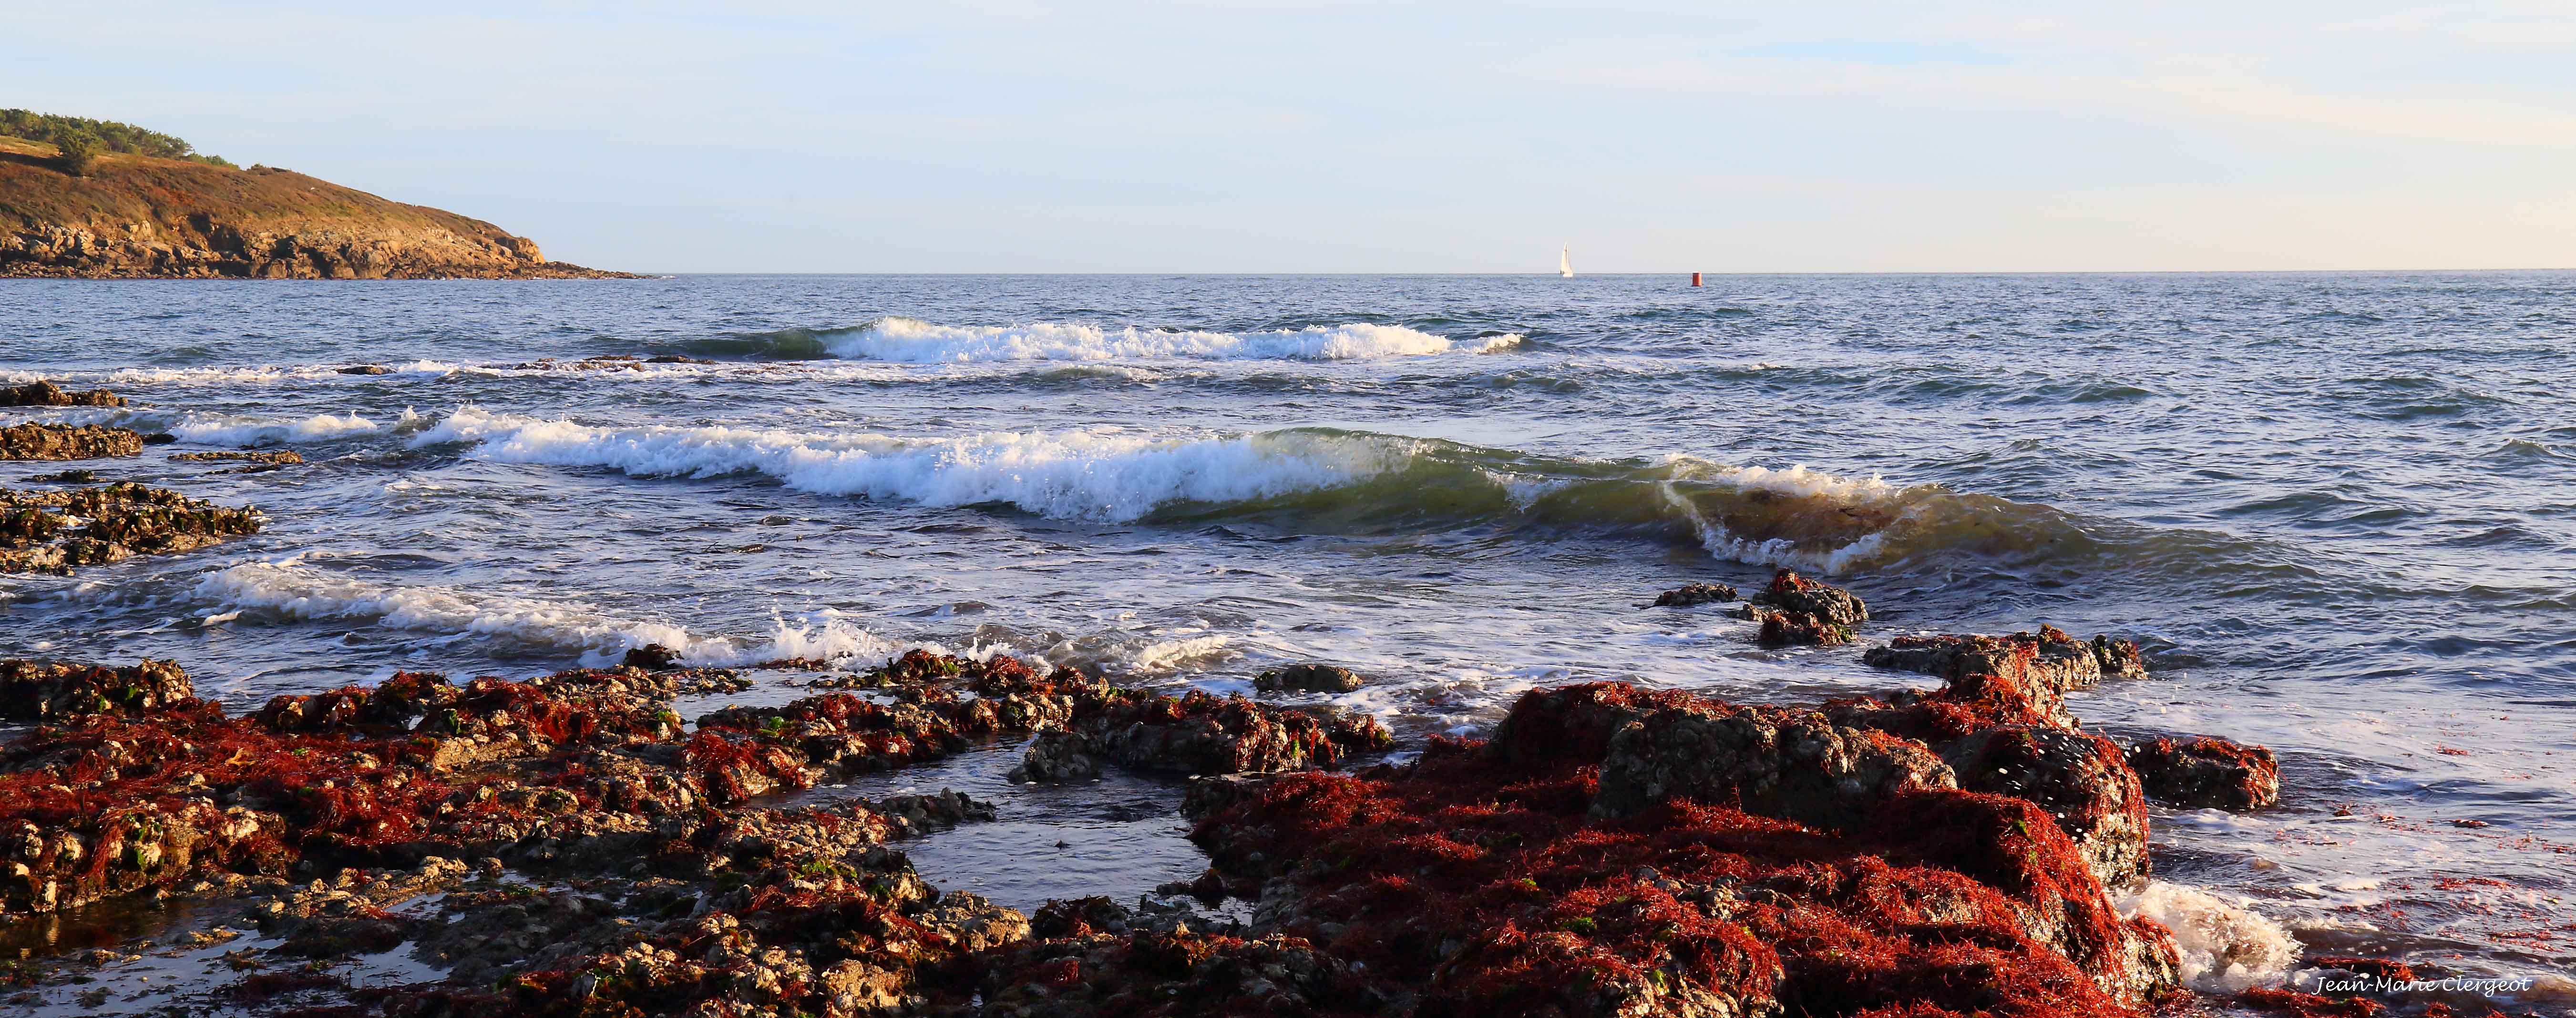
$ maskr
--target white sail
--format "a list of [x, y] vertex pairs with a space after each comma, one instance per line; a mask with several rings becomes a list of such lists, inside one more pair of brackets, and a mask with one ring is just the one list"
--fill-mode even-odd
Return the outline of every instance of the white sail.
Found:
[[1570, 262], [1570, 247], [1561, 248], [1559, 273], [1561, 278], [1572, 278], [1574, 274], [1571, 269]]

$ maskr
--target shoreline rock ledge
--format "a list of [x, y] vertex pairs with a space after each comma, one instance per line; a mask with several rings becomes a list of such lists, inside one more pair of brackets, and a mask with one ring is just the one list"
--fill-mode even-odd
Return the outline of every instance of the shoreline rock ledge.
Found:
[[534, 241], [485, 222], [431, 207], [401, 203], [292, 171], [260, 166], [249, 169], [124, 153], [102, 155], [78, 177], [59, 168], [51, 145], [0, 136], [0, 277], [111, 278], [414, 279], [639, 278], [546, 259]]

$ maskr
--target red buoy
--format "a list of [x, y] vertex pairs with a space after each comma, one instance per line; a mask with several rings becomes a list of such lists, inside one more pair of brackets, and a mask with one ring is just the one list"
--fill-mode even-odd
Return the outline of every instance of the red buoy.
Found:
[[1702, 286], [1702, 274], [1696, 271], [1691, 274], [1690, 285], [1695, 288]]

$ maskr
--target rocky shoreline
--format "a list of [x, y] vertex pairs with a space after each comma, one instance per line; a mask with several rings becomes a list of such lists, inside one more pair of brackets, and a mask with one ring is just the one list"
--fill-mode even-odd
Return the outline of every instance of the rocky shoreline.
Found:
[[[2148, 803], [2247, 812], [2279, 803], [2278, 765], [2269, 750], [2191, 734], [2121, 742], [2084, 728], [2066, 694], [2149, 675], [2135, 643], [2041, 626], [2034, 633], [1896, 636], [1861, 653], [1866, 664], [1939, 682], [1800, 706], [1745, 704], [1628, 682], [1533, 689], [1479, 736], [1391, 732], [1373, 716], [1308, 704], [1370, 684], [1352, 669], [1314, 662], [1260, 673], [1252, 697], [1122, 688], [1080, 670], [915, 651], [862, 671], [791, 659], [738, 670], [695, 668], [663, 646], [635, 648], [619, 667], [460, 681], [426, 671], [271, 701], [243, 715], [199, 697], [181, 664], [0, 660], [0, 794], [0, 936], [107, 943], [0, 962], [0, 1002], [98, 1007], [151, 994], [114, 981], [154, 957], [201, 964], [162, 994], [164, 1011], [360, 1015], [1018, 1016], [1065, 1015], [2096, 1016], [2252, 1011], [2370, 1018], [2391, 1006], [2447, 1017], [2449, 1005], [2270, 988], [2212, 997], [2193, 992], [2174, 931], [2114, 904], [2150, 881]], [[928, 833], [996, 820], [996, 805], [955, 791], [810, 798], [854, 777], [1016, 749], [1015, 787], [1096, 781], [1112, 770], [1186, 784], [1178, 806], [1208, 867], [1130, 904], [1103, 896], [1054, 901], [1025, 913], [916, 874], [902, 846]], [[63, 573], [139, 554], [184, 552], [261, 529], [260, 513], [125, 483], [0, 493], [0, 571]], [[1734, 610], [1763, 647], [1850, 645], [1872, 615], [1860, 596], [1782, 569]], [[139, 455], [149, 437], [119, 429], [31, 424], [0, 430], [12, 459]], [[680, 714], [683, 698], [748, 692], [772, 670], [814, 671], [791, 702]], [[5, 392], [27, 406], [118, 406], [121, 398], [36, 384]], [[1736, 603], [1734, 586], [1699, 582], [1659, 595], [1648, 611]], [[296, 453], [235, 451], [171, 456], [271, 471], [302, 463]], [[2416, 973], [2395, 961], [2318, 956], [2319, 970]], [[163, 918], [115, 933], [138, 907]]]
[[[457, 682], [426, 672], [273, 701], [244, 717], [197, 698], [179, 666], [0, 662], [0, 716], [38, 723], [0, 748], [0, 923], [60, 922], [140, 897], [199, 916], [115, 948], [19, 963], [20, 1004], [146, 951], [224, 958], [194, 998], [249, 1012], [351, 1015], [1862, 1015], [2144, 1015], [2225, 1009], [2368, 1016], [2385, 1003], [2272, 990], [2212, 999], [2187, 990], [2173, 932], [2113, 905], [2149, 877], [2147, 796], [2244, 811], [2278, 798], [2269, 752], [2206, 738], [2121, 744], [2083, 729], [2063, 694], [2141, 669], [2134, 644], [2038, 633], [1901, 639], [1871, 652], [1873, 664], [1936, 675], [1941, 685], [1783, 708], [1605, 681], [1531, 691], [1484, 736], [1398, 742], [1374, 718], [1264, 700], [1118, 688], [1078, 671], [914, 651], [780, 706], [724, 708], [685, 721], [670, 705], [688, 691], [744, 689], [752, 680], [645, 647], [619, 668]], [[1014, 782], [1082, 781], [1108, 767], [1188, 778], [1183, 810], [1209, 868], [1131, 905], [1102, 897], [1052, 902], [1028, 915], [916, 875], [900, 846], [923, 833], [993, 819], [993, 805], [953, 792], [789, 805], [786, 793], [1027, 740]], [[1801, 592], [1818, 623], [1862, 610], [1849, 593], [1783, 572], [1770, 589]], [[1268, 677], [1267, 688], [1345, 690], [1365, 677], [1321, 664]], [[417, 981], [353, 983], [351, 965], [407, 957]]]

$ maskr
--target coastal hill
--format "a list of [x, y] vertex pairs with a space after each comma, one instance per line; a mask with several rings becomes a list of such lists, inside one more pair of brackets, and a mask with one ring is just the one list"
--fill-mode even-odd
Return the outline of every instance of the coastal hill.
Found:
[[397, 202], [288, 170], [257, 166], [242, 170], [216, 157], [193, 154], [181, 140], [126, 125], [0, 110], [0, 277], [373, 279], [378, 278], [597, 278], [626, 276], [545, 259], [535, 242], [479, 220], [434, 208]]

